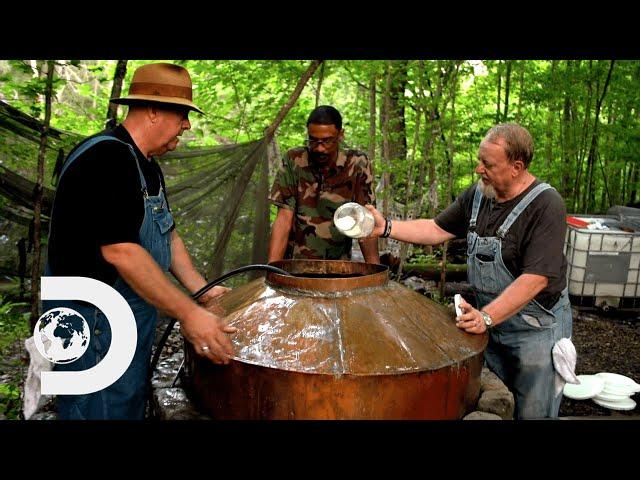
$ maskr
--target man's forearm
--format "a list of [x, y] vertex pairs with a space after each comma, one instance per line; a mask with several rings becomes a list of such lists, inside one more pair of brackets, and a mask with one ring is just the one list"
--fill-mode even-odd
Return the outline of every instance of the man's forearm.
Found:
[[101, 250], [105, 260], [114, 266], [127, 284], [146, 301], [172, 317], [181, 319], [190, 315], [194, 310], [199, 308], [190, 298], [173, 285], [148, 252], [139, 245], [132, 243], [122, 243], [103, 246]]
[[362, 252], [364, 258], [367, 263], [374, 263], [379, 264], [380, 262], [378, 247], [378, 242], [377, 238], [366, 238], [368, 239], [359, 240], [359, 245]]
[[293, 221], [293, 212], [282, 208], [279, 208], [277, 216], [273, 224], [271, 234], [268, 252], [268, 262], [270, 262], [283, 259], [285, 254], [289, 236]]
[[545, 276], [533, 274], [522, 274], [512, 283], [494, 300], [482, 309], [491, 315], [494, 324], [500, 323], [514, 315], [518, 312], [528, 303], [541, 291], [547, 286], [549, 280]]
[[398, 221], [392, 221], [391, 238], [408, 243], [428, 245], [436, 245], [455, 238], [455, 236], [439, 227], [432, 219], [416, 219], [418, 220]]

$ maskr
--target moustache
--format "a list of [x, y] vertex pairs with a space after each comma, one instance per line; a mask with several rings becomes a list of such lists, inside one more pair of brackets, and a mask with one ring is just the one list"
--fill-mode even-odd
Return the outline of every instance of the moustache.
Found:
[[324, 153], [310, 152], [310, 156], [312, 159], [321, 161], [325, 160], [329, 158], [329, 155]]

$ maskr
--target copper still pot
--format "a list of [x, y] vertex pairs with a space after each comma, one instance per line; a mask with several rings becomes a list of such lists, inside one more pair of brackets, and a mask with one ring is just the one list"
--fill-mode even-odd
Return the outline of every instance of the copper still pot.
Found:
[[456, 327], [452, 311], [389, 279], [387, 266], [344, 261], [288, 260], [270, 264], [296, 275], [290, 276], [269, 272], [265, 278], [259, 278], [224, 295], [219, 302], [225, 321], [239, 330], [232, 338], [235, 354], [230, 365], [220, 366], [198, 356], [189, 343], [185, 341], [185, 364], [189, 395], [199, 409], [217, 419], [459, 419], [474, 408], [479, 395], [483, 352], [487, 344], [487, 335], [467, 334]]

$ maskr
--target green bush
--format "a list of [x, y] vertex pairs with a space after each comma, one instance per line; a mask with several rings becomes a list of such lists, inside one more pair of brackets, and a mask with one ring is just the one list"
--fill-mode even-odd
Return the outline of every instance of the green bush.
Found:
[[17, 340], [22, 340], [28, 338], [31, 334], [29, 322], [30, 312], [20, 313], [20, 307], [29, 306], [24, 302], [14, 302], [7, 300], [0, 294], [0, 358], [6, 354], [9, 347]]
[[20, 390], [18, 386], [11, 383], [0, 383], [0, 418], [3, 417], [10, 420], [19, 419], [20, 417], [21, 404], [20, 397]]
[[[17, 342], [21, 342], [31, 335], [29, 320], [29, 312], [21, 313], [22, 308], [29, 305], [23, 302], [13, 302], [0, 295], [0, 374], [4, 373], [5, 368], [8, 367], [9, 372], [15, 372], [15, 362], [6, 361], [10, 354], [12, 346]], [[20, 375], [11, 374], [9, 379], [0, 384], [0, 419], [20, 419], [21, 402], [20, 395]]]

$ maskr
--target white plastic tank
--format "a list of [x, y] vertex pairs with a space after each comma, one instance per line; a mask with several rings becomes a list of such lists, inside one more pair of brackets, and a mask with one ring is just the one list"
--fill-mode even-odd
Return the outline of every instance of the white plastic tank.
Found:
[[573, 215], [568, 217], [565, 250], [568, 266], [567, 275], [569, 295], [573, 297], [578, 297], [579, 301], [572, 299], [573, 304], [607, 308], [611, 307], [620, 308], [640, 309], [640, 232], [626, 226], [613, 216], [581, 216]]

